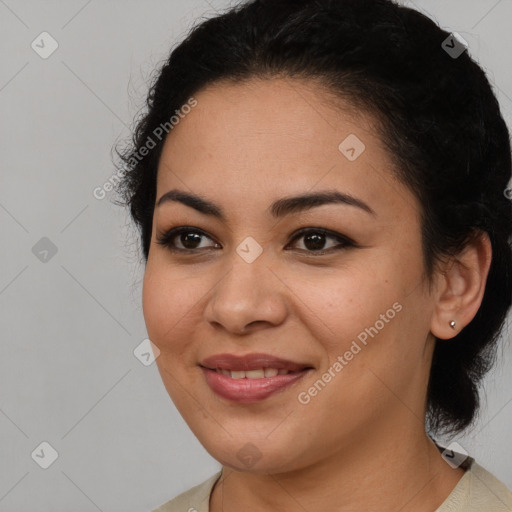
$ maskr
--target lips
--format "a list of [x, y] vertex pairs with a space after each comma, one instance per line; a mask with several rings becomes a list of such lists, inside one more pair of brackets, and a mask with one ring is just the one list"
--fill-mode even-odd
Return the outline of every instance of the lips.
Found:
[[265, 354], [251, 354], [243, 356], [238, 356], [231, 354], [219, 354], [205, 359], [199, 364], [206, 368], [233, 371], [248, 371], [268, 368], [280, 370], [286, 370], [290, 372], [300, 371], [306, 368], [312, 368], [307, 364], [303, 364]]
[[277, 392], [283, 390], [302, 378], [313, 368], [309, 365], [300, 363], [264, 354], [251, 354], [243, 356], [236, 356], [232, 354], [220, 354], [203, 360], [200, 365], [208, 385], [216, 394], [231, 401], [242, 403], [251, 403], [265, 399]]

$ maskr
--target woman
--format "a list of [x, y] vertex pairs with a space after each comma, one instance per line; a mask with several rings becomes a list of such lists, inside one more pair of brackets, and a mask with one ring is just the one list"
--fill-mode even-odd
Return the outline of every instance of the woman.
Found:
[[505, 191], [512, 172], [509, 134], [485, 74], [469, 56], [462, 41], [417, 12], [385, 0], [251, 0], [199, 25], [171, 54], [150, 90], [147, 113], [139, 122], [132, 147], [123, 153], [124, 177], [119, 189], [139, 229], [146, 266], [143, 287], [143, 314], [164, 385], [180, 413], [206, 450], [223, 466], [211, 479], [161, 506], [157, 511], [415, 511], [511, 511], [512, 497], [506, 486], [465, 454], [438, 446], [430, 435], [460, 433], [474, 421], [478, 407], [478, 383], [490, 368], [512, 295], [512, 206]]

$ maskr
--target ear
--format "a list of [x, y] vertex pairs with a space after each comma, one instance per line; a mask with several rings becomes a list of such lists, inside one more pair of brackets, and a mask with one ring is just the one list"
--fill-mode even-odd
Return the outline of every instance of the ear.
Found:
[[[436, 293], [437, 299], [434, 308], [431, 326], [431, 333], [439, 339], [449, 339], [455, 337], [475, 316], [482, 302], [492, 257], [492, 247], [487, 233], [482, 232], [471, 240], [459, 254], [453, 257], [438, 271], [437, 280], [438, 284]], [[455, 329], [450, 326], [452, 320], [456, 322]]]

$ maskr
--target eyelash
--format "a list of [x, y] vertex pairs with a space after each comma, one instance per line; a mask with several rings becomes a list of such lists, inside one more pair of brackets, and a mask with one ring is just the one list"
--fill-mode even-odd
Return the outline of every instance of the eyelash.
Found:
[[[341, 245], [322, 250], [316, 250], [298, 249], [301, 251], [316, 255], [320, 255], [329, 254], [335, 251], [339, 251], [351, 247], [357, 247], [357, 244], [349, 238], [338, 233], [321, 228], [303, 228], [294, 234], [289, 243], [292, 243], [308, 234], [320, 234], [338, 241]], [[193, 249], [183, 249], [174, 247], [173, 240], [183, 233], [193, 233], [213, 240], [203, 231], [194, 227], [181, 226], [167, 231], [162, 234], [158, 235], [156, 240], [158, 244], [165, 247], [170, 251], [174, 253], [188, 253], [193, 254], [205, 248]], [[212, 246], [206, 249], [213, 249]]]

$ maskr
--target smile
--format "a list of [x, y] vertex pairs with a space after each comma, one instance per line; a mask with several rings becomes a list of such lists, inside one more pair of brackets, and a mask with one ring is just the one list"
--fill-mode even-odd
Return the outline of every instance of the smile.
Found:
[[245, 370], [229, 370], [218, 368], [217, 367], [216, 372], [221, 374], [227, 377], [234, 379], [241, 379], [245, 378], [250, 379], [260, 379], [265, 378], [274, 377], [278, 375], [285, 375], [292, 372], [287, 369], [265, 368], [243, 371]]
[[200, 366], [208, 386], [217, 396], [232, 402], [243, 403], [252, 403], [264, 400], [279, 392], [284, 392], [314, 369], [310, 365], [263, 353], [255, 353], [242, 355], [225, 353], [211, 356], [201, 361]]

